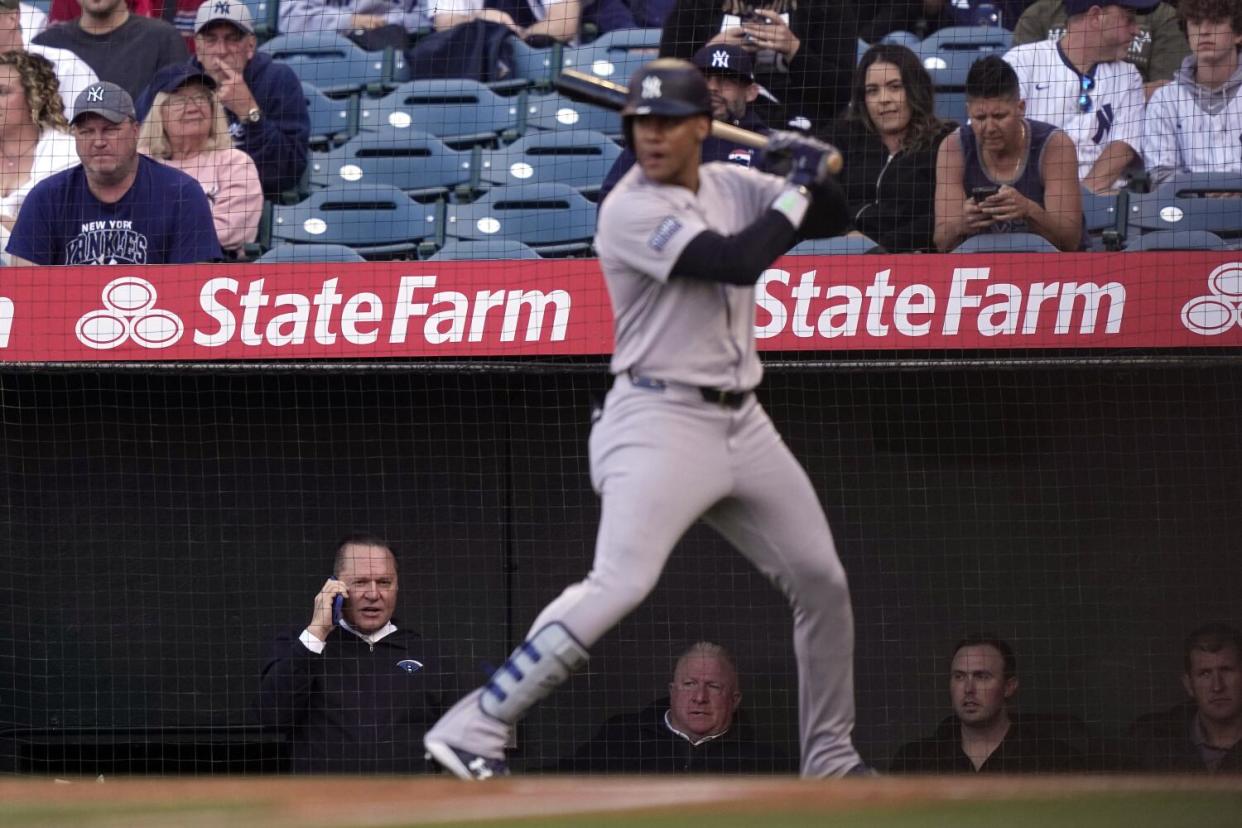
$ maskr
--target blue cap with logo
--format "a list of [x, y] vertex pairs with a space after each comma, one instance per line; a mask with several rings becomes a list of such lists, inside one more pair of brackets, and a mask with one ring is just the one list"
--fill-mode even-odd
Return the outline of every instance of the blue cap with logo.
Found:
[[754, 82], [753, 61], [750, 53], [740, 46], [735, 44], [722, 43], [705, 45], [692, 56], [692, 62], [706, 75], [715, 74], [733, 76], [749, 81]]
[[98, 115], [115, 124], [119, 124], [127, 119], [136, 119], [135, 109], [131, 96], [124, 89], [110, 82], [100, 81], [89, 86], [79, 93], [74, 103], [72, 122], [76, 123], [83, 115], [92, 114]]

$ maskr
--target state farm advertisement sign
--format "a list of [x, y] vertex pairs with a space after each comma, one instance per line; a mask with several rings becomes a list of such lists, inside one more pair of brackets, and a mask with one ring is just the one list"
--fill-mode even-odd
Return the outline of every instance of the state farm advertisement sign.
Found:
[[[612, 314], [603, 280], [595, 260], [46, 268], [10, 268], [0, 272], [0, 362], [420, 358], [452, 358], [602, 354], [610, 352]], [[756, 288], [756, 334], [764, 350], [849, 350], [1220, 347], [1242, 345], [1242, 262], [1225, 253], [1178, 253], [1037, 255], [785, 257], [764, 273]]]

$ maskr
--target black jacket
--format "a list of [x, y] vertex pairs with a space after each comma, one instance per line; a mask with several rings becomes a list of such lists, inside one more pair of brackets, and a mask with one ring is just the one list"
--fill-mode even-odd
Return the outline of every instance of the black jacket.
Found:
[[732, 774], [793, 773], [797, 767], [778, 746], [757, 740], [751, 729], [735, 715], [733, 725], [725, 734], [696, 746], [670, 730], [663, 720], [670, 705], [666, 697], [638, 712], [618, 715], [605, 722], [591, 740], [580, 746], [573, 757], [563, 760], [557, 769], [563, 773], [654, 774]]
[[971, 760], [961, 749], [960, 726], [956, 716], [950, 716], [943, 721], [933, 736], [904, 745], [894, 756], [889, 768], [890, 773], [968, 774], [973, 773], [1052, 773], [1084, 770], [1085, 765], [1082, 755], [1067, 743], [1034, 726], [1015, 721], [1002, 742], [977, 771]]
[[[853, 4], [842, 0], [816, 0], [799, 5], [791, 14], [791, 29], [800, 41], [800, 48], [785, 71], [767, 71], [761, 66], [755, 67], [756, 80], [776, 98], [776, 103], [761, 95], [753, 105], [759, 116], [774, 129], [798, 128], [819, 135], [847, 105], [857, 53], [857, 21]], [[720, 0], [678, 0], [664, 23], [659, 56], [691, 59], [695, 52], [721, 31], [723, 16]]]
[[[1147, 771], [1181, 773], [1209, 773], [1208, 769], [1191, 737], [1193, 719], [1197, 714], [1197, 706], [1188, 702], [1167, 710], [1141, 717], [1130, 726], [1126, 735], [1135, 760], [1140, 768]], [[1226, 753], [1216, 773], [1242, 774], [1242, 742], [1238, 742]]]
[[[290, 744], [292, 770], [297, 773], [333, 773], [358, 774], [426, 772], [422, 737], [458, 694], [455, 668], [442, 647], [422, 639], [417, 633], [399, 628], [372, 646], [351, 632], [336, 628], [328, 637], [323, 654], [312, 653], [299, 640], [301, 629], [278, 636], [263, 670], [258, 712], [261, 723], [284, 731]], [[421, 665], [407, 664], [408, 670], [397, 663], [405, 661]]]
[[838, 178], [850, 208], [855, 228], [883, 246], [889, 253], [901, 253], [934, 251], [933, 239], [935, 219], [936, 157], [941, 143], [956, 127], [948, 123], [927, 146], [912, 152], [903, 151], [889, 159], [888, 151], [879, 137], [853, 119], [843, 119], [834, 124], [829, 141], [841, 150], [845, 164]]

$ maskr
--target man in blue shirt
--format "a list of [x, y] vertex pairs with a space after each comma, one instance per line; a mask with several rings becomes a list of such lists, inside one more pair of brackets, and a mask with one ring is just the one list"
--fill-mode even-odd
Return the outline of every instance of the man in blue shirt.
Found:
[[116, 84], [100, 82], [88, 86], [75, 100], [71, 125], [81, 163], [42, 181], [33, 188], [19, 214], [7, 248], [17, 264], [56, 265], [123, 264], [176, 264], [208, 261], [222, 258], [207, 199], [200, 184], [188, 175], [137, 154], [138, 128], [131, 96]]

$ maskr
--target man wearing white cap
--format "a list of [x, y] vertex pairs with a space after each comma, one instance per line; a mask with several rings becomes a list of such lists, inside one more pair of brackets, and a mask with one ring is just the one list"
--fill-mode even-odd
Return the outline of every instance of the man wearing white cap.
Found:
[[25, 201], [6, 249], [17, 265], [180, 264], [217, 260], [222, 257], [206, 195], [193, 177], [137, 153], [139, 129], [131, 96], [116, 84], [100, 82], [87, 87], [75, 100], [71, 125], [81, 163], [37, 183]]
[[[308, 163], [310, 126], [306, 100], [297, 77], [289, 67], [258, 51], [252, 16], [247, 6], [237, 0], [204, 0], [197, 13], [194, 26], [197, 58], [189, 62], [195, 69], [207, 73], [215, 82], [217, 96], [225, 108], [235, 146], [250, 155], [255, 164], [265, 194], [272, 198], [296, 186]], [[135, 100], [139, 119], [145, 119], [157, 90], [167, 77], [182, 71], [181, 66], [164, 68]]]

